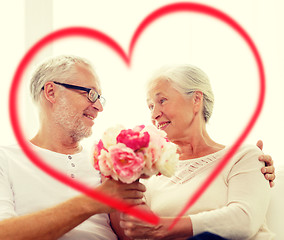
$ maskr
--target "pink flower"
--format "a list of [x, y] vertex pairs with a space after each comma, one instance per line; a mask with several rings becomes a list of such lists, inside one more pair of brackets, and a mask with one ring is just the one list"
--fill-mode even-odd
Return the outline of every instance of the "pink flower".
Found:
[[126, 145], [128, 147], [135, 151], [142, 148], [148, 147], [149, 143], [150, 137], [149, 133], [147, 132], [140, 133], [139, 131], [135, 131], [131, 129], [127, 129], [129, 130], [122, 130], [116, 139], [117, 139], [117, 143], [122, 143]]
[[139, 125], [135, 127], [134, 126], [133, 131], [137, 132], [141, 132], [145, 127], [145, 125]]
[[127, 183], [131, 183], [138, 179], [145, 164], [143, 157], [139, 156], [136, 155], [134, 151], [130, 148], [126, 147], [123, 143], [119, 143], [115, 146], [109, 147], [109, 151], [114, 171], [115, 171], [114, 176], [116, 176], [116, 172], [118, 176], [118, 177], [122, 182]]
[[99, 162], [99, 157], [101, 153], [102, 150], [106, 150], [107, 151], [104, 146], [102, 140], [101, 140], [96, 144], [94, 146], [94, 155], [93, 153], [94, 159], [94, 166], [96, 170], [100, 170], [98, 162]]
[[[103, 176], [108, 177], [112, 175], [113, 164], [110, 157], [110, 153], [107, 151], [103, 149], [102, 149], [101, 153], [98, 159], [98, 163], [97, 163], [99, 170]], [[113, 179], [117, 180], [119, 179], [115, 178]]]

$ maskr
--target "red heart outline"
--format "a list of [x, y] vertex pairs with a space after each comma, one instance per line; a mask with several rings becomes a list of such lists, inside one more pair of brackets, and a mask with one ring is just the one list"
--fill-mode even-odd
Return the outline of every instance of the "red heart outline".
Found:
[[128, 54], [123, 50], [115, 40], [103, 33], [94, 29], [83, 27], [73, 27], [65, 28], [53, 32], [44, 37], [31, 47], [22, 59], [19, 64], [14, 75], [9, 95], [9, 109], [10, 119], [15, 136], [19, 144], [29, 159], [42, 170], [58, 180], [75, 189], [89, 196], [123, 212], [125, 212], [153, 224], [158, 224], [159, 220], [158, 216], [144, 212], [134, 208], [129, 208], [130, 206], [124, 202], [114, 199], [86, 186], [82, 183], [75, 181], [43, 162], [38, 155], [35, 154], [24, 137], [18, 119], [18, 95], [20, 82], [23, 74], [26, 68], [38, 51], [49, 43], [62, 38], [76, 36], [87, 37], [98, 41], [110, 48], [123, 60], [129, 68], [131, 64], [131, 60], [134, 48], [140, 36], [146, 28], [152, 24], [156, 20], [171, 13], [180, 12], [196, 12], [211, 16], [224, 22], [232, 28], [242, 37], [249, 47], [254, 57], [257, 64], [260, 83], [260, 88], [258, 102], [254, 112], [245, 128], [233, 145], [205, 181], [201, 185], [200, 187], [189, 200], [182, 210], [172, 223], [171, 228], [177, 223], [180, 217], [184, 215], [187, 210], [194, 204], [211, 183], [218, 175], [243, 142], [251, 130], [260, 114], [264, 102], [265, 92], [265, 78], [264, 69], [260, 55], [253, 41], [246, 31], [234, 20], [231, 17], [217, 9], [202, 4], [186, 2], [181, 2], [164, 6], [149, 14], [140, 24], [134, 33], [129, 46]]

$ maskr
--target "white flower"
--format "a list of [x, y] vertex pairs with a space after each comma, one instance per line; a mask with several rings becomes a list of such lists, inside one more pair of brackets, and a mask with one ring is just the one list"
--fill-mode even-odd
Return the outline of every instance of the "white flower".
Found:
[[174, 144], [170, 142], [167, 142], [164, 146], [162, 150], [162, 153], [160, 157], [156, 163], [157, 167], [161, 174], [165, 175], [165, 176], [169, 177], [173, 176], [177, 168], [178, 163], [179, 159], [179, 154], [177, 154], [177, 146]]
[[114, 146], [116, 143], [116, 138], [119, 134], [122, 131], [120, 130], [126, 129], [121, 125], [117, 125], [114, 127], [108, 128], [104, 133], [102, 137], [102, 141], [105, 148], [107, 149], [111, 146]]

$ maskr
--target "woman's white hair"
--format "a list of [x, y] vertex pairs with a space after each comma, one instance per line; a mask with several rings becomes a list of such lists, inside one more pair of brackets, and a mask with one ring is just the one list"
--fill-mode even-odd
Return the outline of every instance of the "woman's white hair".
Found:
[[182, 94], [187, 95], [187, 96], [195, 91], [201, 91], [203, 94], [203, 116], [206, 123], [207, 123], [212, 114], [214, 102], [214, 97], [208, 76], [200, 69], [191, 65], [185, 64], [183, 65], [165, 66], [158, 70], [154, 75], [149, 81], [147, 87], [148, 90], [152, 89], [161, 79], [166, 80], [170, 82], [174, 88]]
[[77, 56], [69, 55], [62, 55], [54, 57], [48, 59], [38, 66], [32, 76], [30, 84], [30, 90], [31, 96], [34, 102], [38, 104], [41, 91], [46, 82], [53, 81], [64, 82], [70, 78], [74, 72], [75, 68], [75, 65], [81, 64], [87, 66], [94, 73], [99, 85], [99, 80], [93, 69], [91, 63], [87, 60], [83, 58]]

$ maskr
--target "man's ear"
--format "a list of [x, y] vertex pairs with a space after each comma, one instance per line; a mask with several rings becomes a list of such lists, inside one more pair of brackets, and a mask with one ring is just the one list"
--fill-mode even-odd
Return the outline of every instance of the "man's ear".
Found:
[[193, 97], [193, 102], [194, 110], [195, 112], [199, 112], [199, 111], [203, 106], [203, 92], [199, 91], [195, 91]]
[[54, 83], [52, 82], [47, 82], [44, 87], [44, 96], [46, 100], [53, 104], [54, 102], [55, 104], [55, 95], [56, 87]]

